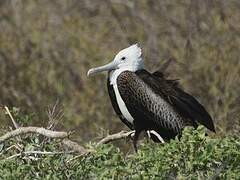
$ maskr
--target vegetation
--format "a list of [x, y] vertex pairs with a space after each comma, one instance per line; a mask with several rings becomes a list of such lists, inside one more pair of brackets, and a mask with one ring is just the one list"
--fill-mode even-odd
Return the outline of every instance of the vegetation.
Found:
[[[169, 143], [163, 144], [157, 144], [149, 142], [142, 143], [137, 154], [123, 154], [116, 146], [110, 145], [103, 145], [95, 149], [95, 145], [91, 144], [86, 145], [87, 147], [95, 150], [88, 155], [78, 156], [70, 154], [40, 155], [31, 154], [29, 155], [24, 155], [9, 159], [4, 159], [4, 156], [8, 157], [13, 151], [11, 150], [0, 159], [0, 179], [13, 179], [17, 178], [24, 179], [109, 179], [196, 179], [238, 179], [240, 176], [240, 150], [240, 137], [231, 136], [220, 139], [215, 139], [205, 136], [204, 128], [200, 127], [196, 132], [189, 128], [185, 130], [180, 142], [177, 138]], [[41, 137], [34, 136], [29, 139], [24, 139], [26, 150], [36, 150], [40, 148], [45, 151], [50, 151], [54, 152], [59, 150], [58, 142], [53, 140], [42, 146]]]
[[169, 58], [175, 59], [166, 72], [170, 78], [178, 78], [184, 89], [198, 98], [206, 107], [213, 117], [218, 133], [238, 133], [240, 128], [239, 119], [240, 65], [239, 56], [240, 48], [239, 23], [240, 13], [239, 9], [240, 5], [238, 0], [226, 1], [195, 1], [187, 0], [183, 2], [177, 1], [156, 1], [152, 0], [128, 1], [117, 1], [113, 0], [103, 1], [70, 1], [64, 0], [58, 1], [2, 0], [0, 4], [0, 78], [1, 86], [0, 91], [1, 97], [0, 104], [17, 107], [28, 114], [35, 113], [34, 121], [29, 123], [41, 125], [45, 125], [47, 121], [46, 109], [49, 105], [53, 106], [58, 99], [64, 110], [64, 120], [61, 126], [69, 129], [76, 128], [79, 132], [78, 137], [87, 140], [97, 136], [102, 128], [115, 132], [125, 128], [116, 116], [110, 104], [105, 83], [106, 75], [104, 74], [89, 78], [86, 77], [87, 70], [91, 67], [104, 64], [112, 60], [114, 55], [121, 49], [137, 42], [142, 45], [146, 68], [152, 71], [157, 69]]

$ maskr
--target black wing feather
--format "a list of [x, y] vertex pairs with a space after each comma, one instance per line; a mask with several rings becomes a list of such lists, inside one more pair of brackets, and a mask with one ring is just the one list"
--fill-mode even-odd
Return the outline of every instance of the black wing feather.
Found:
[[211, 117], [204, 107], [192, 96], [179, 88], [177, 80], [166, 80], [161, 72], [157, 71], [152, 74], [150, 73], [145, 70], [140, 70], [135, 73], [142, 79], [142, 80], [156, 91], [161, 94], [164, 99], [169, 103], [173, 105], [176, 110], [177, 111], [182, 115], [187, 118], [191, 119], [193, 122], [197, 121], [212, 131], [215, 132], [213, 121]]

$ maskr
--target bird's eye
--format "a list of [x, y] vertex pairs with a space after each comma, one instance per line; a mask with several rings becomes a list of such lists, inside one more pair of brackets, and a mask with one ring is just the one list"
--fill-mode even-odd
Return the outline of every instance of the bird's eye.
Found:
[[122, 57], [121, 59], [123, 62], [126, 58], [127, 57]]

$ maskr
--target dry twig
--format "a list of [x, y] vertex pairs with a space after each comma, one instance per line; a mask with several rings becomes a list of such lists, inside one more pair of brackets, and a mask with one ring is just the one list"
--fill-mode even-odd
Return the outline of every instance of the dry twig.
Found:
[[49, 120], [48, 124], [47, 129], [53, 130], [62, 119], [64, 114], [64, 112], [61, 106], [60, 105], [59, 100], [57, 100], [55, 104], [54, 103], [53, 107], [49, 107], [47, 110], [47, 113]]
[[27, 155], [38, 155], [36, 154], [41, 155], [52, 155], [67, 154], [71, 154], [75, 152], [73, 151], [62, 151], [58, 152], [44, 151], [25, 151], [18, 153], [8, 157], [2, 160], [9, 160], [20, 156]]
[[17, 128], [18, 130], [19, 126], [14, 119], [10, 111], [9, 112], [9, 108], [6, 106], [4, 106], [4, 108], [6, 111], [6, 112], [9, 116], [16, 130]]

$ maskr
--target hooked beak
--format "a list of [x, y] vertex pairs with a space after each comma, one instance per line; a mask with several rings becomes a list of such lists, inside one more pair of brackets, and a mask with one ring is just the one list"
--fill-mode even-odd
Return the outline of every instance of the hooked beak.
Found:
[[114, 61], [111, 62], [105, 65], [99, 67], [93, 68], [92, 68], [87, 72], [87, 76], [88, 76], [101, 72], [105, 71], [109, 71], [117, 68], [117, 63]]

